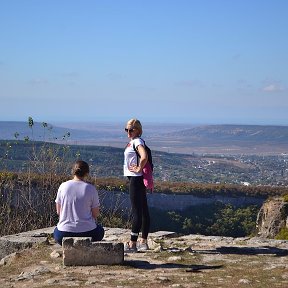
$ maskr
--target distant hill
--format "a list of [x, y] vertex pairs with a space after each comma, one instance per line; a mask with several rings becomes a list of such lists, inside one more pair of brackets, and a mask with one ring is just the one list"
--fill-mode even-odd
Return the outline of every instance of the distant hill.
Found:
[[78, 141], [87, 140], [85, 141], [96, 139], [100, 137], [107, 137], [108, 133], [100, 129], [99, 130], [95, 129], [93, 130], [85, 129], [80, 126], [75, 126], [78, 128], [66, 127], [61, 127], [53, 125], [48, 123], [46, 128], [42, 125], [44, 124], [39, 122], [35, 122], [31, 130], [27, 122], [9, 121], [0, 121], [0, 140], [10, 140], [15, 139], [15, 133], [19, 133], [18, 138], [22, 140], [27, 136], [31, 139], [42, 141], [54, 141], [62, 138], [69, 133], [69, 138], [75, 141], [78, 140]]
[[51, 138], [52, 132], [53, 134], [52, 138], [62, 137], [67, 131], [67, 130], [60, 128], [56, 128], [51, 125], [48, 125], [45, 129], [42, 125], [42, 123], [34, 122], [33, 129], [29, 127], [28, 123], [24, 122], [12, 121], [0, 121], [0, 139], [3, 140], [8, 140], [15, 139], [16, 133], [18, 134], [17, 138], [22, 139], [25, 137], [33, 138], [36, 140], [42, 140], [45, 138]]
[[186, 129], [178, 132], [170, 133], [169, 132], [169, 136], [181, 137], [185, 138], [189, 137], [195, 140], [230, 141], [248, 141], [273, 142], [277, 141], [284, 142], [288, 142], [288, 126], [273, 126], [251, 125], [207, 125], [205, 126], [200, 126], [189, 129]]
[[202, 125], [198, 126], [158, 135], [150, 139], [151, 146], [158, 147], [163, 151], [167, 151], [176, 153], [201, 154], [246, 154], [277, 155], [288, 152], [288, 126], [251, 125], [230, 125]]
[[[178, 153], [197, 154], [211, 153], [216, 154], [257, 154], [276, 155], [288, 152], [288, 126], [250, 125], [204, 125], [194, 126], [191, 124], [180, 125], [172, 124], [151, 123], [145, 126], [143, 136], [150, 148], [159, 151]], [[26, 122], [0, 121], [0, 140], [10, 140], [15, 139], [15, 132], [19, 133], [18, 139], [22, 140], [27, 136], [31, 139], [38, 141], [44, 141], [60, 143], [63, 138], [71, 144], [82, 145], [91, 145], [115, 147], [123, 149], [128, 141], [127, 135], [124, 131], [123, 123], [72, 123], [60, 126], [50, 125], [44, 128], [42, 123], [35, 122], [32, 130]], [[69, 137], [64, 136], [69, 132]]]

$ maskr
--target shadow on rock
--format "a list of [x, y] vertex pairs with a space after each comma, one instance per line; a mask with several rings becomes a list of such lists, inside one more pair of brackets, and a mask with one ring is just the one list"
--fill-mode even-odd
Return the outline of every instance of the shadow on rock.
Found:
[[222, 247], [216, 248], [215, 253], [228, 254], [232, 254], [251, 255], [260, 255], [258, 254], [267, 255], [271, 255], [275, 254], [276, 257], [288, 255], [288, 250], [286, 249], [282, 249], [274, 247], [267, 246], [259, 247], [226, 247]]
[[201, 270], [214, 269], [218, 269], [223, 267], [223, 265], [193, 265], [173, 263], [165, 263], [157, 264], [151, 263], [147, 261], [137, 260], [128, 260], [130, 261], [125, 261], [124, 265], [129, 266], [134, 268], [150, 270], [157, 269], [171, 269], [175, 268], [182, 269], [186, 269], [186, 272], [200, 272]]

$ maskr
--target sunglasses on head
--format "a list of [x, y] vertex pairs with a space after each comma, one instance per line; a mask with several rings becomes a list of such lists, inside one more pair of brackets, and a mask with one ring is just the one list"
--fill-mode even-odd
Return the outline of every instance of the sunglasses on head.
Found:
[[125, 131], [131, 133], [136, 130], [134, 129], [136, 128], [129, 129], [125, 128]]

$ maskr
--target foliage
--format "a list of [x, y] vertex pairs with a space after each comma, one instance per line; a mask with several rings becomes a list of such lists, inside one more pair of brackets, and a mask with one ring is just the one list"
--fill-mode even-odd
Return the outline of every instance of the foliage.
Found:
[[226, 205], [225, 207], [215, 214], [216, 220], [210, 228], [211, 234], [214, 235], [222, 235], [234, 237], [241, 237], [250, 235], [255, 233], [255, 224], [259, 207], [254, 205], [249, 207], [239, 208], [235, 210], [232, 205]]
[[[123, 149], [109, 147], [93, 146], [69, 145], [66, 142], [69, 132], [63, 138], [64, 144], [34, 141], [30, 140], [27, 142], [19, 140], [15, 141], [0, 141], [0, 170], [20, 172], [30, 171], [37, 173], [52, 173], [69, 175], [70, 171], [71, 163], [80, 158], [88, 162], [90, 166], [91, 176], [98, 179], [102, 178], [116, 182], [123, 183], [116, 186], [126, 185], [126, 181], [122, 177]], [[219, 183], [206, 183], [196, 182], [198, 183], [179, 181], [162, 181], [159, 173], [160, 165], [157, 161], [159, 161], [160, 157], [155, 157], [155, 192], [170, 193], [187, 194], [204, 197], [214, 195], [237, 196], [266, 197], [288, 194], [288, 187], [276, 187], [260, 185], [253, 185], [247, 186], [235, 184]], [[171, 171], [176, 169], [171, 166]], [[169, 161], [169, 158], [162, 161]]]
[[[62, 175], [53, 175], [52, 179], [50, 174], [41, 174], [24, 172], [20, 173], [1, 171], [0, 176], [0, 236], [9, 234], [13, 234], [25, 231], [32, 230], [44, 227], [48, 227], [56, 225], [58, 218], [56, 211], [54, 202], [59, 185], [64, 181], [70, 179], [70, 176]], [[99, 181], [92, 178], [88, 180], [97, 187], [101, 201], [104, 201], [106, 197], [119, 197], [114, 200], [115, 206], [108, 208], [103, 208], [99, 220], [104, 226], [111, 227], [123, 227], [127, 228], [130, 224], [129, 211], [123, 208], [121, 197], [116, 195], [113, 191], [123, 191], [123, 182], [118, 179], [114, 182], [107, 179], [103, 179]]]
[[[19, 173], [3, 171], [0, 174], [0, 191], [1, 195], [0, 202], [0, 227], [1, 235], [11, 234], [56, 225], [58, 218], [56, 214], [54, 201], [59, 184], [71, 177], [64, 175], [54, 175], [52, 179], [50, 174], [24, 173]], [[188, 207], [190, 208], [180, 211], [164, 211], [151, 208], [151, 218], [153, 219], [151, 229], [152, 231], [161, 230], [166, 230], [173, 231], [184, 234], [195, 234], [233, 236], [231, 237], [251, 235], [254, 231], [255, 223], [257, 212], [259, 207], [253, 206], [239, 208], [235, 209], [230, 205], [225, 205], [220, 202], [215, 202], [214, 204]], [[127, 191], [127, 181], [123, 179], [111, 178], [102, 178], [96, 179], [92, 177], [88, 180], [97, 187], [101, 201], [105, 201], [114, 198], [111, 202], [116, 203], [111, 207], [103, 208], [99, 220], [105, 227], [115, 227], [130, 228], [130, 211], [122, 202], [124, 198], [120, 194], [113, 191]]]
[[286, 195], [283, 195], [283, 200], [284, 202], [288, 202], [288, 194], [284, 194]]
[[0, 203], [1, 235], [11, 234], [43, 227], [53, 226], [57, 217], [54, 205], [55, 191], [57, 191], [57, 185], [63, 178], [55, 176], [51, 179], [50, 175], [43, 175], [28, 173], [17, 174], [9, 172], [1, 172], [0, 175]]
[[286, 227], [282, 227], [284, 228], [281, 228], [280, 232], [276, 235], [275, 239], [280, 240], [288, 240], [288, 228]]
[[[59, 185], [64, 181], [70, 179], [71, 164], [81, 156], [81, 150], [78, 146], [71, 149], [67, 143], [61, 145], [45, 141], [45, 134], [51, 132], [51, 129], [46, 122], [42, 122], [44, 141], [35, 141], [33, 132], [34, 122], [32, 117], [28, 117], [28, 125], [31, 132], [31, 136], [24, 136], [24, 141], [18, 139], [19, 133], [15, 131], [15, 141], [8, 142], [0, 141], [0, 227], [1, 235], [12, 234], [44, 227], [56, 225], [58, 218], [56, 211], [54, 202]], [[121, 209], [121, 199], [117, 199], [115, 207], [107, 210], [103, 210], [99, 220], [106, 226], [119, 226], [124, 227], [130, 224], [128, 217], [124, 217], [128, 212]], [[105, 199], [105, 193], [113, 193], [114, 190], [123, 191], [127, 188], [125, 180], [115, 179], [104, 179], [96, 181], [95, 175], [88, 180], [93, 183], [102, 194], [101, 198]], [[111, 160], [109, 156], [110, 150], [103, 147], [102, 152], [107, 154], [102, 158], [104, 163], [109, 167]], [[61, 138], [65, 142], [70, 136], [69, 131]], [[90, 166], [92, 167], [94, 162], [90, 160]], [[93, 157], [88, 152], [88, 157]]]
[[153, 218], [152, 231], [165, 230], [174, 231], [183, 234], [221, 235], [222, 236], [241, 237], [250, 235], [255, 233], [255, 223], [259, 207], [254, 205], [245, 207], [235, 208], [229, 204], [224, 204], [220, 202], [214, 202], [216, 203], [194, 206], [192, 206], [182, 211], [165, 211], [153, 208], [151, 211], [151, 218]]

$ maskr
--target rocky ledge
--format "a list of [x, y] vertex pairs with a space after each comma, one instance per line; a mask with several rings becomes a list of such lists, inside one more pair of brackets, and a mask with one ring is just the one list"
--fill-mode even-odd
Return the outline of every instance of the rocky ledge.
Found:
[[[180, 236], [172, 232], [162, 231], [149, 234], [149, 244], [150, 248], [147, 252], [124, 254], [124, 261], [122, 265], [63, 266], [62, 255], [62, 247], [54, 243], [51, 236], [54, 228], [47, 228], [13, 235], [4, 236], [0, 238], [0, 287], [114, 287], [220, 287], [224, 288], [239, 287], [288, 287], [288, 241], [267, 239], [258, 237], [234, 238], [215, 236], [191, 235]], [[129, 238], [130, 230], [114, 228], [106, 228], [104, 241], [115, 242], [126, 242]]]

